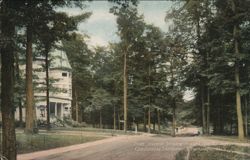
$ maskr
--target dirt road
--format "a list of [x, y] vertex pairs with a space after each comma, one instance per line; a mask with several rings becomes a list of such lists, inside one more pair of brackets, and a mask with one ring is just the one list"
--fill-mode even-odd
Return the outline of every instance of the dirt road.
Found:
[[[19, 155], [17, 160], [81, 160], [175, 160], [175, 154], [180, 150], [187, 147], [191, 147], [197, 145], [202, 145], [200, 146], [209, 145], [228, 144], [232, 144], [231, 142], [227, 142], [207, 139], [202, 137], [178, 137], [174, 138], [167, 136], [141, 135], [139, 136], [132, 135], [134, 136], [119, 136], [106, 139], [98, 141], [72, 146], [55, 149], [27, 154]], [[250, 144], [240, 144], [242, 145], [246, 145], [250, 146]]]

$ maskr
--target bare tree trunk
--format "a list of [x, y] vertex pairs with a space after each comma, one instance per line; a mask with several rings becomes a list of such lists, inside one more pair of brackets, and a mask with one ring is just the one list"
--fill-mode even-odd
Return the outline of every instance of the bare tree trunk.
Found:
[[75, 104], [76, 118], [76, 122], [80, 121], [79, 120], [79, 111], [78, 100], [77, 95], [78, 97], [77, 92], [75, 88]]
[[176, 135], [176, 130], [175, 132], [176, 128], [176, 110], [175, 99], [173, 99], [173, 111], [172, 124], [172, 136], [175, 137]]
[[[175, 97], [172, 97], [172, 107], [173, 111], [172, 120], [172, 136], [175, 137], [176, 135], [176, 130], [175, 132], [176, 126], [176, 102]], [[174, 90], [174, 77], [173, 66], [173, 62], [174, 61], [170, 60], [170, 65], [171, 79], [171, 83], [170, 81], [171, 85], [171, 89]]]
[[219, 119], [220, 123], [219, 122], [220, 126], [220, 134], [224, 134], [224, 117], [223, 112], [224, 114], [224, 108], [223, 101], [221, 101], [221, 105], [219, 113], [218, 117], [219, 115]]
[[154, 109], [153, 120], [153, 131], [155, 134], [156, 129], [155, 131], [156, 126], [155, 128], [156, 124], [157, 111], [158, 110]]
[[99, 118], [100, 122], [100, 128], [102, 129], [103, 128], [102, 119], [102, 112], [101, 108], [99, 114], [100, 118], [99, 116], [100, 120]]
[[148, 133], [151, 133], [151, 67], [149, 63], [148, 70], [148, 83], [149, 87], [147, 88], [149, 88], [148, 93], [149, 91], [149, 101], [148, 116]]
[[248, 136], [248, 99], [246, 95], [245, 98], [245, 136]]
[[160, 135], [161, 130], [160, 132], [160, 110], [158, 108], [157, 112], [158, 126], [158, 132]]
[[[4, 47], [1, 46], [1, 103], [2, 125], [2, 155], [6, 157], [7, 159], [12, 160], [16, 160], [16, 154], [17, 156], [16, 147], [16, 142], [15, 125], [14, 110], [15, 112], [14, 103], [14, 50], [12, 42], [8, 41]], [[9, 17], [4, 15], [8, 8], [11, 3], [12, 2], [3, 1], [2, 4], [3, 5], [1, 9], [2, 9], [3, 16], [1, 20], [1, 28], [4, 38], [13, 38], [14, 36], [15, 31], [15, 27], [13, 23]]]
[[144, 122], [144, 132], [146, 132], [146, 122], [147, 124], [146, 119], [146, 109], [144, 107], [144, 120], [143, 118]]
[[33, 60], [32, 45], [33, 37], [32, 39], [33, 34], [32, 32], [32, 28], [29, 24], [27, 27], [27, 35], [26, 54], [26, 124], [25, 133], [35, 133], [35, 120], [34, 109], [35, 111], [33, 100], [33, 73], [32, 75], [33, 67], [32, 68]]
[[[124, 103], [124, 132], [128, 131], [127, 130], [127, 108], [128, 110], [127, 103], [127, 92], [128, 86], [127, 67], [127, 54], [128, 53], [124, 53], [124, 68], [123, 72], [124, 86], [123, 90], [124, 94], [124, 101], [123, 99]], [[125, 51], [127, 52], [127, 50]]]
[[79, 108], [79, 111], [78, 122], [81, 123], [83, 122], [83, 109], [81, 105]]
[[[204, 90], [204, 84], [201, 84], [201, 105], [202, 109], [201, 107], [202, 111], [202, 128], [203, 134], [206, 134], [207, 133], [206, 128], [207, 128], [206, 121], [206, 115], [205, 108], [205, 104], [204, 95], [205, 97]], [[203, 83], [202, 81], [201, 83]]]
[[121, 130], [120, 123], [120, 114], [118, 109], [118, 129]]
[[151, 131], [151, 109], [149, 105], [148, 112], [148, 133], [152, 132]]
[[[240, 81], [239, 64], [239, 60], [238, 58], [240, 57], [239, 44], [239, 39], [238, 41], [239, 35], [239, 28], [238, 24], [234, 24], [233, 34], [234, 44], [234, 48], [236, 59], [237, 57], [235, 64], [235, 73], [236, 91], [236, 109], [237, 113], [238, 127], [238, 138], [241, 140], [245, 139], [244, 138], [244, 134], [243, 119], [241, 103], [240, 86]], [[236, 5], [234, 0], [232, 0], [232, 9], [235, 15], [236, 13], [237, 15], [236, 10]]]
[[23, 117], [22, 104], [21, 100], [19, 98], [19, 121], [22, 128], [24, 127], [23, 124]]
[[208, 135], [210, 135], [210, 90], [211, 89], [207, 88], [207, 106], [206, 104], [207, 108], [207, 112], [206, 119], [207, 117], [206, 122], [207, 127], [206, 130]]
[[46, 111], [47, 115], [47, 130], [50, 130], [50, 99], [49, 95], [50, 97], [49, 88], [50, 87], [49, 80], [49, 51], [48, 47], [45, 47], [45, 62], [46, 78], [46, 105], [47, 113]]
[[[207, 130], [206, 120], [205, 103], [205, 92], [204, 81], [202, 80], [200, 85], [201, 87], [201, 104], [202, 120], [202, 130], [203, 134], [206, 134], [207, 133], [206, 128]], [[200, 44], [201, 34], [200, 17], [200, 11], [198, 7], [196, 9], [197, 20], [196, 18], [196, 28], [197, 44], [196, 42], [198, 52], [199, 52], [200, 55], [201, 53], [202, 52], [200, 46], [201, 46]]]
[[113, 112], [114, 110], [113, 117], [113, 129], [116, 130], [116, 109], [114, 104], [114, 106], [113, 109], [114, 107]]

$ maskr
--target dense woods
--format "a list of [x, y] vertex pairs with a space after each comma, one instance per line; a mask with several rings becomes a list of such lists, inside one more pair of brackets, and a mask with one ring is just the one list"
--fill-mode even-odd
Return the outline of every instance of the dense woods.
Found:
[[[174, 1], [172, 7], [166, 14], [165, 20], [169, 25], [167, 34], [152, 24], [146, 24], [143, 15], [138, 14], [137, 1], [110, 1], [113, 5], [109, 12], [116, 16], [117, 27], [120, 40], [105, 47], [96, 46], [94, 49], [87, 45], [87, 35], [83, 35], [77, 32], [77, 25], [91, 16], [89, 12], [76, 16], [70, 16], [55, 9], [62, 7], [79, 7], [85, 9], [82, 1], [66, 1], [62, 0], [54, 1], [21, 1], [1, 0], [1, 6], [1, 95], [2, 135], [3, 155], [12, 160], [16, 159], [15, 124], [14, 111], [21, 108], [26, 107], [25, 134], [37, 133], [39, 128], [36, 121], [33, 92], [34, 87], [32, 63], [36, 55], [41, 55], [45, 57], [46, 82], [45, 87], [47, 98], [47, 111], [49, 108], [51, 85], [52, 81], [49, 76], [49, 70], [51, 58], [52, 48], [59, 48], [66, 52], [72, 68], [72, 94], [73, 98], [71, 115], [74, 121], [95, 127], [126, 131], [138, 129], [140, 131], [152, 133], [161, 133], [163, 128], [171, 128], [171, 135], [176, 136], [176, 127], [192, 125], [201, 126], [203, 134], [238, 135], [239, 139], [244, 139], [249, 132], [250, 68], [250, 36], [250, 2], [246, 0], [199, 0]], [[26, 76], [23, 80], [20, 75], [19, 63], [22, 63], [19, 57], [25, 57], [26, 69]], [[194, 98], [188, 100], [184, 98], [190, 91]], [[50, 129], [50, 116], [47, 112], [47, 129]], [[21, 114], [20, 122], [24, 121]], [[23, 90], [25, 86], [25, 94]]]

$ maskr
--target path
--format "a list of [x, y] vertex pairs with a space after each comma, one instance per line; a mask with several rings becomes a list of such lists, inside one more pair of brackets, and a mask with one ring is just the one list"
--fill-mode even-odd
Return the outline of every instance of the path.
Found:
[[[191, 147], [197, 145], [202, 145], [200, 146], [208, 145], [231, 144], [235, 144], [231, 142], [213, 140], [201, 137], [178, 137], [174, 138], [167, 136], [142, 135], [138, 136], [133, 136], [119, 136], [97, 141], [93, 142], [56, 149], [52, 149], [47, 151], [43, 151], [27, 154], [19, 155], [17, 160], [84, 160], [146, 160], [175, 160], [175, 154], [180, 150], [187, 147]], [[246, 145], [250, 146], [250, 144], [240, 144], [242, 145]]]

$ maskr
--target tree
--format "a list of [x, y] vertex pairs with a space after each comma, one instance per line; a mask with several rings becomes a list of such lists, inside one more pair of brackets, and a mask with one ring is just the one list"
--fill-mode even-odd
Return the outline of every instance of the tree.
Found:
[[50, 102], [49, 99], [50, 87], [49, 72], [50, 62], [49, 57], [49, 53], [51, 49], [56, 47], [56, 42], [58, 42], [63, 39], [68, 39], [66, 38], [70, 36], [68, 31], [72, 31], [77, 29], [77, 26], [79, 22], [83, 21], [90, 16], [90, 13], [88, 12], [78, 16], [70, 17], [63, 13], [58, 13], [55, 11], [51, 11], [48, 18], [46, 19], [50, 22], [48, 23], [53, 25], [44, 24], [38, 27], [41, 32], [38, 32], [38, 38], [41, 41], [43, 49], [43, 56], [45, 57], [45, 61], [46, 79], [45, 77], [46, 83], [46, 88], [47, 118], [47, 128], [49, 131], [50, 127], [50, 121], [49, 106]]
[[[243, 118], [241, 108], [241, 99], [250, 92], [249, 91], [247, 86], [248, 80], [246, 72], [247, 69], [246, 65], [248, 64], [246, 51], [247, 47], [245, 45], [248, 41], [241, 32], [248, 28], [244, 25], [249, 22], [249, 17], [247, 16], [249, 3], [245, 1], [238, 2], [234, 1], [230, 1], [225, 4], [222, 0], [210, 1], [197, 1], [189, 0], [182, 3], [181, 7], [174, 8], [171, 13], [175, 25], [180, 33], [182, 33], [183, 42], [187, 47], [191, 61], [186, 68], [186, 79], [184, 84], [189, 87], [195, 88], [197, 103], [200, 103], [201, 107], [201, 114], [203, 130], [204, 132], [209, 134], [210, 118], [211, 116], [215, 133], [224, 133], [225, 124], [232, 124], [237, 122], [238, 129], [238, 134], [240, 139], [244, 138], [243, 129]], [[231, 100], [234, 94], [236, 92], [236, 111], [231, 108], [226, 109], [226, 106], [234, 107], [234, 101]], [[238, 120], [234, 122], [234, 116]], [[195, 29], [190, 28], [194, 25]], [[223, 118], [220, 116], [223, 112]]]
[[[35, 113], [33, 98], [32, 70], [33, 46], [34, 42], [38, 39], [39, 34], [45, 30], [47, 31], [51, 28], [50, 33], [53, 33], [61, 31], [61, 33], [66, 32], [71, 29], [76, 27], [76, 21], [71, 21], [67, 15], [63, 13], [57, 13], [54, 9], [55, 6], [82, 6], [80, 1], [68, 2], [64, 0], [54, 1], [53, 2], [49, 1], [38, 1], [34, 2], [34, 1], [28, 0], [27, 2], [22, 0], [21, 12], [21, 20], [22, 24], [26, 29], [27, 42], [26, 43], [26, 124], [25, 133], [34, 133], [36, 130]], [[58, 39], [55, 33], [53, 38], [51, 40], [49, 36], [45, 45], [45, 48], [47, 54], [50, 48], [54, 45], [48, 43], [52, 43]], [[71, 23], [66, 28], [64, 22], [67, 24]], [[48, 78], [47, 79], [47, 86], [49, 83]], [[47, 94], [49, 94], [49, 90], [47, 88]], [[48, 63], [46, 63], [47, 67], [48, 69]], [[48, 120], [49, 122], [49, 116], [47, 116]], [[48, 71], [46, 76], [48, 77]]]
[[112, 8], [111, 12], [118, 16], [117, 21], [119, 34], [121, 38], [122, 42], [121, 43], [123, 55], [123, 97], [124, 117], [124, 130], [126, 133], [127, 129], [127, 122], [128, 114], [127, 116], [128, 106], [128, 61], [133, 43], [136, 42], [135, 36], [136, 37], [142, 34], [143, 31], [142, 26], [144, 26], [144, 22], [143, 21], [142, 16], [138, 16], [138, 14], [136, 8], [130, 7], [121, 7], [118, 11], [117, 8]]
[[14, 15], [12, 11], [16, 10], [15, 5], [16, 5], [13, 1], [3, 0], [1, 3], [1, 32], [2, 36], [1, 43], [1, 104], [2, 122], [3, 126], [2, 127], [2, 153], [7, 159], [14, 160], [16, 159], [16, 142], [15, 125], [14, 110], [15, 112], [14, 103], [14, 46], [15, 46], [14, 42], [15, 28], [16, 24], [14, 22], [15, 14]]
[[89, 69], [91, 66], [90, 62], [91, 60], [91, 56], [93, 53], [88, 47], [86, 43], [85, 42], [86, 36], [74, 33], [68, 38], [63, 40], [62, 43], [62, 48], [66, 53], [69, 59], [70, 63], [72, 67], [72, 82], [73, 94], [72, 111], [72, 115], [73, 119], [79, 122], [82, 122], [83, 113], [84, 109], [83, 106], [78, 107], [79, 105], [77, 104], [86, 104], [87, 102], [86, 98], [90, 95], [90, 91], [93, 84], [92, 74], [90, 70]]
[[[238, 136], [240, 140], [244, 139], [244, 133], [243, 118], [241, 104], [240, 86], [240, 81], [239, 64], [240, 51], [239, 48], [239, 39], [238, 34], [240, 29], [239, 28], [239, 24], [236, 22], [235, 21], [233, 28], [233, 33], [234, 49], [234, 53], [236, 58], [235, 65], [235, 73], [236, 91], [236, 108], [237, 112], [238, 128]], [[236, 14], [239, 14], [237, 9], [235, 8], [239, 5], [233, 0], [232, 1], [232, 10], [234, 14], [234, 16], [239, 16]]]

